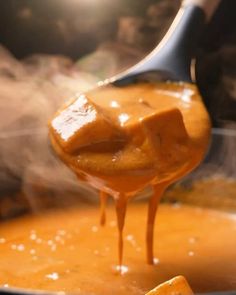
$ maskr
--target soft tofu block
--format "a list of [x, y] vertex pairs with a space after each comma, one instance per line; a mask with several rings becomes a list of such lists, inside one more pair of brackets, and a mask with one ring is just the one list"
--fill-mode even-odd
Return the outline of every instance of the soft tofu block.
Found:
[[187, 134], [183, 120], [183, 117], [179, 109], [175, 108], [171, 108], [171, 109], [160, 112], [157, 112], [145, 117], [141, 120], [142, 124], [152, 132], [154, 136], [158, 134], [159, 135], [163, 138], [163, 140], [166, 138], [171, 138], [171, 141], [176, 140], [180, 141], [184, 140], [188, 137]]
[[146, 294], [147, 295], [195, 295], [188, 284], [187, 280], [182, 276], [177, 276], [172, 279], [161, 284]]
[[115, 140], [121, 140], [121, 133], [118, 127], [114, 125], [104, 113], [102, 109], [91, 101], [84, 95], [80, 95], [68, 106], [58, 112], [54, 118], [51, 122], [50, 126], [50, 130], [57, 142], [59, 143], [63, 150], [69, 153], [73, 153], [80, 148], [94, 144], [106, 141]]

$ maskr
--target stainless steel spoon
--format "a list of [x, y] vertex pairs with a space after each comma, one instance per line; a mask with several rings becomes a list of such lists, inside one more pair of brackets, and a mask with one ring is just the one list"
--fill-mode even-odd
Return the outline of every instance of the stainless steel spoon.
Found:
[[116, 76], [106, 80], [102, 83], [113, 83], [118, 86], [126, 85], [133, 82], [138, 79], [150, 79], [151, 77], [157, 80], [171, 80], [187, 82], [194, 82], [193, 72], [191, 70], [191, 65], [195, 54], [195, 50], [200, 36], [206, 23], [211, 17], [215, 11], [220, 1], [221, 0], [184, 0], [169, 30], [157, 47], [145, 58], [137, 64], [128, 70]]

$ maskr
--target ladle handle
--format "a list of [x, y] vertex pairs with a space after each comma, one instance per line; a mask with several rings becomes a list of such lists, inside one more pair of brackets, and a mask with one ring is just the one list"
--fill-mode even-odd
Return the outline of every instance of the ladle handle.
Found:
[[184, 0], [179, 11], [165, 36], [156, 48], [144, 59], [126, 72], [115, 78], [116, 83], [128, 83], [133, 82], [134, 78], [146, 73], [161, 73], [161, 77], [165, 80], [171, 80], [187, 82], [193, 82], [194, 80], [192, 68], [191, 66], [200, 37], [202, 34], [206, 23], [213, 14], [221, 0]]
[[206, 21], [209, 21], [217, 8], [221, 0], [183, 0], [182, 5], [184, 7], [192, 5], [200, 7], [204, 12], [206, 17]]

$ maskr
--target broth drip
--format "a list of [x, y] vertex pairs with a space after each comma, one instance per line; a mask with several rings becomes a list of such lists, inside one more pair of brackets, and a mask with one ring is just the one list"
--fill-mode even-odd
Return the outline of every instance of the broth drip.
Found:
[[119, 267], [120, 273], [122, 269], [123, 257], [123, 232], [125, 221], [126, 212], [127, 206], [127, 202], [126, 197], [124, 194], [120, 194], [118, 198], [116, 199], [115, 200], [116, 211], [118, 228], [119, 235], [118, 238], [118, 257]]
[[106, 205], [108, 197], [108, 194], [106, 192], [102, 191], [100, 191], [100, 225], [103, 226], [106, 224]]
[[150, 197], [148, 205], [148, 215], [147, 220], [146, 235], [146, 239], [147, 259], [147, 263], [150, 264], [154, 264], [154, 255], [153, 251], [154, 245], [154, 227], [156, 215], [159, 205], [163, 193], [164, 193], [166, 185], [158, 186], [160, 185], [153, 187], [154, 194]]
[[[154, 228], [156, 215], [160, 202], [162, 196], [168, 184], [163, 184], [159, 185], [153, 187], [153, 193], [149, 200], [148, 207], [147, 223], [146, 232], [146, 238], [147, 260], [147, 264], [154, 264], [154, 254], [153, 250], [154, 246]], [[119, 269], [121, 273], [123, 259], [123, 250], [124, 246], [123, 237], [123, 231], [124, 227], [127, 208], [127, 196], [121, 194], [116, 197], [118, 198], [114, 197], [115, 201], [116, 212], [118, 229], [118, 255]], [[105, 225], [106, 219], [105, 209], [108, 196], [108, 194], [102, 191], [100, 191], [101, 212], [100, 223], [103, 227]]]

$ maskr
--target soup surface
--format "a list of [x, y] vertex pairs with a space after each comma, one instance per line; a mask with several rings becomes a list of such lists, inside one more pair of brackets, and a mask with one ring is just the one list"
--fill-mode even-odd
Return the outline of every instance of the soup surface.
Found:
[[2, 223], [0, 229], [0, 286], [18, 287], [56, 291], [65, 291], [85, 294], [108, 295], [143, 294], [157, 285], [179, 274], [184, 275], [195, 292], [201, 291], [228, 290], [236, 289], [236, 253], [235, 249], [236, 241], [236, 219], [234, 215], [212, 210], [182, 205], [160, 205], [154, 236], [154, 265], [145, 264], [145, 241], [143, 233], [146, 225], [146, 204], [142, 202], [133, 202], [128, 208], [127, 221], [124, 233], [124, 258], [125, 263], [122, 267], [122, 275], [117, 271], [117, 244], [116, 215], [113, 206], [109, 206], [107, 210], [107, 223], [105, 227], [98, 226], [98, 209], [94, 206], [83, 206], [76, 208], [45, 212], [40, 215], [30, 215]]

